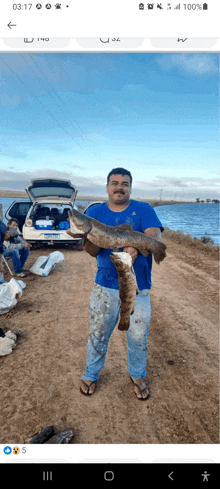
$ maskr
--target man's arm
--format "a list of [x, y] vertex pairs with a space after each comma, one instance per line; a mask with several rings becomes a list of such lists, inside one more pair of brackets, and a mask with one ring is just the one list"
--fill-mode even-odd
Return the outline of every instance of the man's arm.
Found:
[[[161, 232], [160, 228], [156, 227], [151, 227], [153, 228], [147, 228], [144, 232], [145, 234], [154, 238], [158, 240], [159, 241], [161, 241]], [[138, 250], [132, 247], [126, 247], [122, 250], [126, 252], [127, 252], [131, 255], [132, 259], [132, 263], [134, 263], [135, 259], [136, 259], [139, 252]], [[144, 255], [144, 256], [148, 256], [149, 254], [145, 249], [142, 253], [140, 249], [140, 253]]]
[[99, 254], [100, 248], [92, 243], [87, 239], [86, 240], [84, 244], [83, 249], [92, 256], [95, 257]]
[[[97, 256], [100, 250], [101, 249], [89, 241], [86, 237], [86, 235], [78, 235], [78, 237], [82, 237], [83, 241], [83, 249], [92, 256], [95, 257]], [[66, 230], [66, 233], [70, 236], [76, 238], [77, 236], [77, 235], [72, 233], [70, 229], [70, 228]]]
[[20, 250], [24, 248], [24, 245], [21, 243], [9, 243], [7, 247], [8, 250], [12, 250], [15, 249]]
[[144, 232], [145, 234], [154, 238], [159, 241], [161, 241], [162, 237], [161, 236], [161, 232], [160, 228], [156, 227], [151, 227], [153, 228], [147, 228]]
[[25, 244], [25, 242], [18, 234], [14, 239], [14, 243]]
[[15, 239], [15, 243], [20, 244], [22, 244], [25, 250], [26, 249], [31, 248], [32, 246], [31, 244], [25, 241], [18, 235]]

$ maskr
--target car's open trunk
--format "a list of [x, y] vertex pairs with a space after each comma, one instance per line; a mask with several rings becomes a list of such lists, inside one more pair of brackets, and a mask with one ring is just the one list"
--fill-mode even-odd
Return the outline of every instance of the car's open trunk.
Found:
[[32, 225], [37, 229], [66, 229], [69, 227], [68, 216], [68, 211], [72, 208], [64, 204], [62, 205], [58, 205], [47, 203], [45, 204], [40, 204], [35, 206], [29, 218], [32, 219]]

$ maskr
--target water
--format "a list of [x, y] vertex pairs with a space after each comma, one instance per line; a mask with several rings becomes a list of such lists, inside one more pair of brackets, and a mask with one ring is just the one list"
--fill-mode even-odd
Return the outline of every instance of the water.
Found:
[[7, 210], [12, 203], [16, 201], [29, 201], [29, 199], [27, 198], [6, 198], [0, 197], [0, 203], [2, 204], [3, 208], [3, 222], [7, 224], [7, 219], [5, 218], [5, 214]]
[[[212, 239], [216, 245], [220, 245], [219, 224], [219, 212], [220, 208], [219, 204], [209, 204], [185, 203], [183, 204], [179, 204], [155, 207], [155, 210], [164, 227], [168, 227], [175, 231], [180, 230], [185, 234], [189, 234], [193, 237], [200, 238], [206, 234]], [[15, 198], [0, 198], [0, 202], [3, 204], [3, 219], [6, 224], [8, 222], [5, 218], [5, 213], [12, 202], [16, 200]], [[91, 202], [87, 201], [76, 200], [77, 204], [85, 206]], [[16, 199], [20, 201], [26, 201], [29, 199]]]
[[185, 234], [189, 234], [193, 237], [201, 238], [202, 236], [207, 235], [213, 240], [216, 245], [220, 245], [219, 225], [220, 223], [219, 216], [220, 218], [220, 208], [219, 204], [208, 204], [187, 203], [183, 204], [179, 204], [157, 207], [155, 210], [164, 227], [168, 227], [175, 231], [181, 231]]

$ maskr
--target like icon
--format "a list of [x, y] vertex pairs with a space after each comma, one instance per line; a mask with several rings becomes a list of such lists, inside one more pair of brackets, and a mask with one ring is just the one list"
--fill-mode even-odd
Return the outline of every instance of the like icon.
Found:
[[5, 446], [3, 450], [6, 455], [7, 455], [11, 454], [12, 450], [10, 446], [6, 446], [6, 448]]

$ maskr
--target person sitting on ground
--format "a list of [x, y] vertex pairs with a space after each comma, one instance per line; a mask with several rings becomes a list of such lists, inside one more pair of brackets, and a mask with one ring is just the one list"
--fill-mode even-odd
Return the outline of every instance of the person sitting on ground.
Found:
[[1, 220], [0, 222], [0, 284], [1, 284], [5, 282], [3, 272], [2, 256], [3, 254], [4, 248], [3, 244], [5, 232], [6, 226]]
[[4, 247], [3, 256], [6, 257], [11, 257], [13, 266], [15, 272], [17, 276], [21, 277], [25, 277], [25, 274], [23, 272], [28, 270], [24, 266], [29, 254], [31, 244], [24, 241], [18, 234], [18, 223], [16, 219], [11, 219], [7, 225], [3, 243]]

